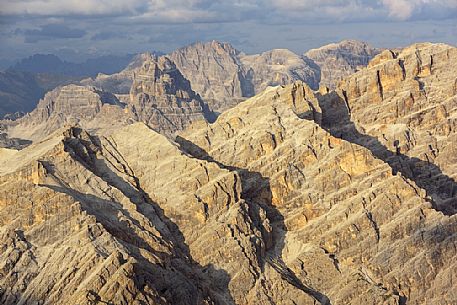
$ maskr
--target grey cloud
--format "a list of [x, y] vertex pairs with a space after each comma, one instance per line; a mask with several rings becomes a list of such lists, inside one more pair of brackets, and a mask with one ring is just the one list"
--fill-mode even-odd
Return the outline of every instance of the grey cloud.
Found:
[[[82, 55], [88, 52], [131, 53], [153, 49], [167, 51], [196, 41], [219, 40], [230, 42], [241, 50], [253, 53], [275, 48], [288, 48], [300, 53], [310, 48], [347, 38], [364, 39], [383, 47], [396, 46], [422, 40], [439, 40], [452, 43], [456, 42], [457, 0], [243, 0], [109, 0], [14, 0], [0, 0], [0, 38], [4, 43], [0, 45], [0, 57], [29, 55], [33, 52], [54, 52], [56, 45], [80, 51]], [[406, 5], [406, 10], [398, 12], [404, 7], [398, 6], [400, 2]], [[58, 43], [48, 43], [52, 39], [59, 39]], [[436, 28], [436, 33], [429, 30]]]
[[5, 16], [18, 15], [63, 16], [113, 16], [124, 17], [126, 21], [156, 24], [185, 23], [210, 23], [233, 22], [262, 19], [266, 22], [285, 21], [306, 23], [307, 22], [330, 22], [395, 20], [457, 18], [457, 0], [451, 0], [243, 0], [166, 0], [112, 0], [108, 2], [103, 0], [89, 0], [85, 1], [73, 0], [62, 1], [58, 0], [0, 0], [0, 14]]
[[89, 0], [85, 1], [75, 0], [13, 0], [0, 0], [0, 15], [29, 15], [52, 16], [86, 15], [98, 15], [137, 14], [148, 6], [149, 0], [131, 0], [127, 1], [121, 0], [112, 0], [108, 1], [102, 0]]
[[16, 30], [16, 34], [22, 34], [24, 37], [26, 43], [35, 43], [42, 40], [69, 39], [80, 38], [85, 36], [87, 32], [85, 30], [74, 28], [70, 28], [65, 25], [61, 24], [48, 24], [40, 27], [40, 29], [28, 29], [24, 30], [20, 29]]
[[382, 0], [382, 2], [388, 10], [388, 16], [394, 19], [402, 20], [415, 19], [436, 19], [457, 17], [457, 0]]
[[118, 32], [112, 31], [104, 31], [96, 33], [90, 37], [91, 41], [103, 41], [113, 39], [129, 39], [128, 35], [126, 33], [117, 31]]

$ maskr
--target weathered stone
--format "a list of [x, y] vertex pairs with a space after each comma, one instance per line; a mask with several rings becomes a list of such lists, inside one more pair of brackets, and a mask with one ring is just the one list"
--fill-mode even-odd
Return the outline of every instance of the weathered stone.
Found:
[[330, 44], [317, 49], [312, 49], [305, 53], [305, 56], [311, 59], [319, 66], [321, 75], [320, 80], [320, 85], [334, 89], [340, 81], [362, 68], [368, 65], [369, 61], [380, 52], [380, 50], [372, 47], [366, 43], [352, 40], [345, 40], [339, 43]]
[[181, 130], [194, 121], [199, 120], [211, 119], [211, 114], [206, 104], [202, 102], [200, 98], [191, 88], [189, 81], [185, 79], [173, 63], [167, 57], [160, 57], [147, 60], [134, 75], [134, 79], [130, 93], [130, 100], [128, 106], [128, 110], [134, 119], [145, 123], [152, 128], [162, 133], [169, 134]]
[[[272, 87], [221, 114], [213, 124], [197, 119], [173, 141], [142, 123], [131, 124], [110, 134], [98, 134], [79, 128], [65, 128], [19, 151], [0, 149], [0, 304], [317, 304], [454, 304], [457, 300], [456, 288], [457, 220], [453, 204], [455, 139], [452, 121], [455, 78], [443, 62], [454, 57], [455, 47], [427, 44], [378, 55], [369, 66], [350, 77], [335, 92], [324, 88], [316, 93], [302, 82]], [[132, 87], [132, 107], [143, 102], [137, 118], [152, 124], [150, 112], [153, 103], [169, 106], [163, 117], [182, 107], [185, 114], [191, 113], [195, 94], [182, 76], [174, 72], [172, 62], [164, 58], [145, 62]], [[101, 107], [96, 99], [78, 103], [90, 116]], [[423, 148], [422, 141], [431, 141], [430, 160], [413, 156]], [[407, 124], [408, 145], [402, 144], [398, 124]], [[401, 106], [395, 114], [390, 113], [391, 104], [401, 100]], [[59, 106], [59, 113], [67, 113], [67, 106]]]

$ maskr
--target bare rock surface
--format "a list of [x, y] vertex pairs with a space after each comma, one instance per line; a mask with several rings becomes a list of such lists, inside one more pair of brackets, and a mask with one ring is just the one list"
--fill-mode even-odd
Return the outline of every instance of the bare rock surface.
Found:
[[[172, 140], [143, 123], [129, 124], [110, 134], [96, 134], [78, 127], [65, 127], [21, 150], [0, 149], [0, 303], [5, 305], [98, 304], [375, 304], [395, 305], [414, 304], [455, 304], [457, 300], [456, 278], [457, 221], [452, 194], [455, 182], [452, 161], [426, 160], [419, 155], [427, 146], [413, 143], [403, 147], [401, 137], [393, 149], [387, 145], [392, 134], [383, 131], [416, 115], [424, 121], [435, 119], [432, 125], [407, 125], [422, 138], [427, 130], [443, 147], [442, 154], [451, 160], [452, 134], [452, 99], [455, 94], [455, 73], [444, 68], [444, 62], [454, 56], [455, 48], [445, 45], [423, 44], [397, 51], [380, 53], [368, 66], [347, 79], [337, 90], [316, 92], [302, 82], [270, 88], [221, 114], [214, 123], [191, 119], [192, 124]], [[177, 109], [190, 116], [200, 111], [193, 107], [194, 94], [169, 60], [164, 58], [144, 63], [132, 86], [131, 95], [146, 111], [137, 113], [138, 119], [152, 125], [150, 112], [162, 103], [176, 109], [160, 113], [163, 118]], [[391, 113], [390, 109], [401, 96], [412, 96], [422, 111]], [[88, 101], [81, 107], [91, 115], [100, 103], [94, 91]], [[435, 107], [445, 107], [446, 115], [437, 117]], [[53, 116], [43, 106], [39, 113], [43, 117]], [[50, 103], [65, 114], [68, 106]], [[127, 105], [127, 112], [135, 113], [133, 105]], [[426, 173], [417, 170], [442, 170]]]
[[[190, 81], [192, 88], [215, 112], [220, 113], [261, 92], [270, 86], [286, 85], [298, 80], [307, 83], [311, 88], [316, 89], [321, 85], [334, 88], [338, 82], [358, 69], [367, 65], [369, 60], [380, 51], [371, 47], [368, 44], [356, 41], [344, 41], [340, 43], [327, 45], [319, 49], [311, 50], [304, 55], [300, 56], [287, 49], [275, 49], [260, 54], [246, 55], [229, 44], [216, 41], [203, 43], [199, 42], [176, 50], [165, 56], [171, 60], [186, 79]], [[116, 94], [121, 99], [125, 98], [133, 82], [133, 76], [145, 61], [151, 60], [154, 56], [148, 53], [139, 55], [124, 71], [111, 75], [99, 74], [96, 78], [83, 80], [81, 84], [94, 86]]]
[[205, 43], [198, 43], [182, 48], [178, 49], [170, 54], [169, 57], [176, 65], [181, 72], [190, 82], [194, 90], [216, 111], [221, 112], [226, 109], [234, 106], [240, 101], [254, 94], [252, 86], [247, 80], [245, 76], [246, 72], [239, 59], [240, 52], [227, 43], [223, 43], [215, 41]]
[[338, 43], [329, 44], [319, 48], [310, 50], [305, 53], [305, 56], [312, 60], [319, 66], [321, 75], [320, 81], [320, 85], [329, 87], [331, 89], [335, 89], [339, 82], [348, 76], [368, 65], [369, 61], [382, 50], [374, 48], [367, 43], [353, 40], [345, 40]]
[[456, 131], [457, 92], [456, 79], [457, 66], [454, 64], [457, 58], [457, 48], [448, 45], [426, 43], [413, 45], [402, 50], [386, 50], [371, 61], [367, 69], [364, 69], [343, 81], [337, 91], [324, 98], [331, 105], [326, 117], [327, 128], [343, 131], [342, 137], [351, 138], [355, 134], [364, 134], [359, 139], [360, 144], [370, 147], [380, 157], [391, 163], [395, 171], [401, 171], [403, 175], [416, 178], [419, 185], [433, 198], [436, 205], [449, 213], [457, 211], [455, 178], [457, 174], [457, 168], [455, 167]]
[[300, 80], [308, 84], [311, 88], [316, 89], [319, 87], [320, 77], [319, 67], [315, 65], [312, 61], [302, 56], [300, 56], [287, 49], [275, 49], [260, 54], [252, 55], [245, 55], [241, 57], [241, 61], [248, 71], [247, 77], [252, 84], [255, 93], [260, 93], [270, 86], [287, 85], [295, 81]]
[[134, 75], [134, 80], [130, 92], [130, 100], [128, 106], [129, 112], [135, 120], [143, 122], [160, 132], [168, 134], [181, 130], [194, 121], [199, 120], [211, 119], [211, 113], [207, 106], [192, 89], [189, 81], [183, 77], [181, 73], [176, 67], [173, 62], [166, 57], [160, 57], [145, 61], [141, 67]]
[[152, 59], [153, 57], [152, 53], [141, 53], [134, 57], [132, 61], [126, 68], [121, 71], [117, 73], [111, 74], [107, 74], [99, 73], [96, 77], [92, 78], [88, 78], [81, 80], [81, 84], [87, 86], [93, 86], [98, 88], [104, 91], [110, 92], [117, 95], [117, 94], [124, 95], [129, 93], [133, 82], [134, 72], [140, 68], [147, 61]]
[[[223, 168], [214, 163], [194, 158], [180, 151], [179, 146], [140, 123], [127, 127], [111, 137], [95, 137], [78, 128], [71, 128], [16, 153], [0, 154], [2, 164], [0, 202], [1, 287], [0, 301], [4, 304], [92, 304], [98, 303], [123, 304], [229, 304], [265, 302], [270, 298], [272, 286], [279, 290], [274, 299], [312, 303], [312, 298], [302, 291], [298, 290], [272, 268], [266, 266], [268, 277], [263, 274], [264, 263], [262, 259], [267, 247], [271, 247], [271, 227], [265, 210], [256, 203], [243, 198], [242, 181], [238, 172]], [[10, 212], [14, 211], [29, 211], [24, 214]]]
[[[424, 189], [420, 188], [414, 179], [408, 179], [369, 149], [351, 139], [345, 140], [334, 136], [323, 129], [327, 105], [300, 83], [284, 88], [274, 88], [239, 105], [221, 115], [215, 123], [207, 126], [197, 126], [184, 132], [178, 140], [184, 149], [193, 155], [232, 168], [240, 168], [242, 173], [257, 173], [264, 179], [256, 179], [246, 174], [246, 193], [272, 214], [273, 246], [266, 254], [268, 264], [282, 274], [299, 289], [305, 287], [308, 295], [314, 295], [321, 304], [393, 304], [454, 303], [457, 296], [452, 291], [456, 284], [444, 279], [456, 273], [456, 265], [453, 260], [457, 238], [455, 214], [435, 205]], [[270, 196], [265, 196], [257, 189], [263, 182], [270, 191]], [[304, 119], [300, 118], [303, 113], [308, 114]]]
[[155, 130], [168, 135], [183, 129], [192, 122], [198, 120], [212, 120], [212, 114], [207, 106], [191, 88], [189, 83], [170, 60], [165, 57], [149, 56], [133, 73], [133, 81], [129, 95], [120, 97], [105, 91], [89, 86], [69, 85], [58, 88], [48, 93], [40, 102], [34, 111], [15, 121], [3, 122], [4, 140], [0, 137], [2, 147], [17, 147], [21, 145], [18, 139], [38, 141], [49, 135], [59, 128], [76, 124], [92, 132], [103, 134], [110, 134], [122, 127], [137, 121], [143, 122]]
[[169, 55], [170, 59], [175, 62], [176, 66], [191, 83], [193, 89], [200, 94], [213, 110], [221, 112], [234, 106], [241, 101], [265, 90], [268, 86], [285, 85], [297, 80], [305, 81], [317, 89], [319, 81], [319, 72], [312, 62], [288, 50], [272, 50], [261, 54], [247, 55], [237, 50], [227, 43], [213, 41], [206, 43], [198, 43], [176, 50]]
[[40, 101], [36, 109], [30, 113], [19, 119], [6, 125], [6, 130], [10, 138], [16, 138], [37, 141], [51, 134], [56, 130], [67, 125], [79, 124], [84, 126], [89, 129], [95, 130], [115, 128], [126, 124], [126, 119], [123, 108], [125, 107], [114, 95], [97, 89], [92, 87], [73, 85], [67, 85], [56, 89], [46, 94], [44, 98]]

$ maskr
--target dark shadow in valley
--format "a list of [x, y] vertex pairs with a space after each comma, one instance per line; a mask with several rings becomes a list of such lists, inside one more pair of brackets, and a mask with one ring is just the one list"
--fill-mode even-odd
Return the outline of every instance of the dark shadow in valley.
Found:
[[375, 157], [387, 163], [392, 169], [394, 175], [401, 173], [403, 177], [415, 182], [417, 186], [425, 190], [427, 195], [431, 198], [431, 202], [434, 209], [441, 212], [446, 215], [454, 215], [457, 210], [457, 184], [453, 179], [444, 174], [440, 168], [434, 164], [414, 157], [410, 157], [400, 152], [399, 141], [395, 141], [391, 145], [395, 148], [395, 152], [391, 151], [385, 146], [375, 137], [359, 132], [351, 118], [351, 114], [343, 90], [343, 98], [334, 91], [324, 96], [318, 95], [319, 104], [322, 111], [322, 122], [316, 122], [333, 136], [364, 147], [371, 151]]
[[[128, 248], [132, 255], [138, 259], [140, 263], [134, 266], [135, 282], [141, 292], [147, 284], [154, 287], [160, 295], [174, 304], [200, 304], [209, 297], [218, 304], [229, 305], [235, 304], [228, 288], [230, 277], [225, 270], [218, 269], [211, 264], [204, 266], [197, 263], [192, 257], [183, 235], [179, 228], [149, 196], [142, 188], [139, 181], [134, 175], [125, 160], [116, 160], [121, 164], [127, 176], [134, 181], [133, 186], [108, 167], [105, 159], [97, 159], [97, 149], [101, 148], [100, 140], [96, 137], [90, 136], [88, 140], [80, 136], [81, 130], [76, 128], [72, 130], [74, 138], [65, 140], [65, 149], [84, 166], [114, 188], [120, 191], [136, 206], [136, 210], [149, 220], [160, 233], [160, 237], [164, 242], [163, 246], [172, 245], [171, 254], [153, 249], [146, 238], [134, 230], [128, 222], [132, 223], [143, 231], [147, 231], [125, 207], [113, 197], [105, 193], [110, 199], [104, 199], [94, 195], [80, 192], [70, 187], [55, 175], [52, 164], [41, 161], [47, 172], [59, 182], [60, 186], [50, 185], [41, 185], [61, 193], [65, 193], [81, 203], [83, 209], [91, 215], [95, 216], [98, 222], [109, 232]], [[141, 255], [140, 248], [148, 251], [163, 259], [163, 264], [154, 264]], [[97, 295], [94, 291], [93, 299], [97, 301]]]
[[[175, 141], [180, 145], [180, 149], [195, 158], [217, 164], [221, 168], [226, 169], [239, 174], [242, 189], [241, 196], [249, 205], [249, 216], [253, 221], [255, 226], [261, 231], [266, 250], [264, 253], [258, 249], [257, 253], [264, 255], [258, 255], [258, 263], [263, 272], [266, 264], [270, 265], [283, 279], [296, 288], [304, 292], [322, 305], [331, 305], [330, 299], [325, 295], [303, 283], [285, 263], [282, 258], [282, 251], [285, 246], [285, 238], [286, 228], [283, 215], [272, 203], [272, 195], [269, 178], [263, 176], [258, 172], [250, 171], [246, 169], [223, 164], [212, 157], [203, 149], [192, 142], [177, 135]], [[273, 229], [271, 233], [265, 231], [260, 213], [260, 207], [265, 211]]]

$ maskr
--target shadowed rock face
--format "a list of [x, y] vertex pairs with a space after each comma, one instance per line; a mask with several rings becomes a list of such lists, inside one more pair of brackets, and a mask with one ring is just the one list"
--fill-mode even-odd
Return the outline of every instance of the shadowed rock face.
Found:
[[120, 72], [109, 75], [100, 73], [94, 78], [88, 78], [81, 80], [81, 85], [92, 86], [99, 88], [104, 91], [110, 92], [117, 95], [128, 95], [132, 85], [134, 72], [140, 68], [146, 61], [154, 59], [152, 53], [141, 53], [134, 57], [128, 66]]
[[161, 57], [146, 61], [138, 71], [134, 74], [134, 79], [130, 93], [130, 100], [128, 106], [130, 112], [135, 120], [143, 122], [160, 132], [170, 134], [178, 130], [181, 130], [194, 121], [199, 120], [205, 120], [205, 117], [210, 117], [210, 112], [200, 98], [191, 88], [189, 80], [185, 79], [173, 63], [167, 57]]
[[171, 53], [169, 57], [176, 65], [181, 72], [190, 82], [194, 90], [215, 110], [219, 112], [235, 105], [240, 101], [254, 94], [251, 84], [246, 79], [246, 72], [239, 59], [240, 52], [227, 43], [222, 43], [215, 41], [205, 43], [197, 43], [184, 48], [179, 49]]
[[[121, 99], [111, 93], [100, 90], [94, 87], [71, 85], [58, 88], [48, 93], [40, 102], [36, 109], [22, 118], [15, 121], [8, 121], [3, 128], [10, 138], [24, 139], [38, 141], [49, 135], [56, 130], [65, 126], [77, 124], [93, 132], [104, 134], [110, 134], [122, 127], [137, 121], [143, 122], [160, 133], [169, 135], [184, 128], [192, 122], [199, 120], [213, 120], [212, 113], [207, 106], [191, 88], [189, 81], [184, 78], [171, 61], [164, 57], [159, 58], [151, 56], [134, 72], [134, 80], [130, 90], [130, 95]], [[12, 139], [5, 140], [4, 147], [11, 147]]]
[[[237, 181], [232, 173], [182, 155], [166, 138], [142, 125], [134, 125], [119, 133], [120, 138], [96, 138], [77, 128], [68, 129], [62, 134], [17, 153], [11, 160], [22, 160], [8, 165], [2, 163], [0, 206], [1, 289], [0, 298], [2, 304], [95, 304], [234, 304], [227, 286], [229, 281], [227, 273], [211, 264], [202, 265], [193, 259], [194, 254], [189, 247], [191, 237], [199, 242], [198, 228], [213, 223], [212, 230], [220, 231], [220, 237], [224, 236], [225, 222], [215, 222], [219, 214], [231, 214], [226, 221], [235, 225], [240, 206], [245, 204], [236, 199]], [[158, 181], [153, 168], [143, 173], [143, 167], [137, 169], [137, 153], [159, 167], [163, 174], [176, 170], [175, 162], [184, 168], [193, 167], [202, 183], [193, 194], [183, 191], [179, 183]], [[231, 241], [233, 255], [241, 255], [243, 246], [248, 247], [256, 241], [251, 237], [260, 234], [240, 226], [232, 228], [238, 239]], [[181, 216], [171, 213], [176, 220], [168, 218], [175, 205], [189, 208], [180, 210], [187, 215], [193, 215], [192, 224], [186, 232], [186, 243], [180, 228], [175, 224], [183, 221]], [[227, 196], [214, 196], [227, 184]], [[12, 213], [23, 209], [31, 210], [29, 216]], [[162, 195], [172, 191], [177, 197], [172, 201]], [[136, 140], [142, 143], [142, 150], [132, 150], [133, 144], [138, 148]], [[200, 258], [205, 255], [216, 256], [217, 252], [200, 253]], [[215, 252], [224, 241], [213, 243]], [[42, 151], [36, 160], [32, 152]], [[195, 196], [201, 196], [204, 202], [197, 201]], [[162, 163], [155, 162], [156, 158], [164, 159]], [[149, 188], [156, 188], [154, 195]], [[189, 178], [188, 183], [195, 183]], [[160, 184], [164, 187], [153, 187]]]
[[[403, 155], [416, 161], [411, 170], [413, 176], [420, 177], [424, 188], [427, 186], [430, 195], [438, 205], [450, 208], [450, 212], [457, 210], [455, 198], [457, 188], [445, 177], [455, 178], [457, 173], [455, 165], [456, 125], [455, 115], [457, 108], [457, 90], [455, 89], [457, 48], [442, 44], [417, 44], [399, 51], [386, 50], [371, 61], [368, 67], [343, 81], [339, 89], [327, 99], [334, 107], [327, 115], [328, 126], [334, 130], [344, 130], [348, 122], [343, 120], [345, 111], [357, 130], [372, 137], [385, 148], [385, 153]], [[338, 107], [344, 111], [339, 111]]]
[[[425, 112], [435, 104], [431, 98], [452, 93], [454, 81], [444, 69], [433, 68], [430, 79], [410, 54], [432, 55], [434, 67], [441, 53], [452, 58], [453, 47], [422, 44], [398, 53], [383, 53], [373, 60], [368, 68], [356, 73], [336, 91], [315, 93], [303, 82], [270, 88], [221, 114], [212, 125], [200, 119], [172, 140], [142, 123], [126, 126], [109, 135], [94, 135], [80, 128], [66, 128], [20, 151], [0, 149], [0, 304], [323, 304], [453, 304], [457, 302], [456, 282], [451, 280], [457, 273], [457, 220], [451, 194], [442, 198], [442, 186], [454, 187], [452, 166], [442, 169], [436, 160], [422, 160], [413, 154], [414, 148], [405, 151], [400, 141], [392, 149], [373, 131], [379, 119], [393, 119], [387, 111], [394, 95], [384, 72], [396, 75], [394, 67], [404, 57], [405, 79], [391, 84], [398, 91], [402, 82], [407, 89], [409, 60], [426, 90], [429, 81], [442, 85], [443, 90], [427, 92]], [[173, 107], [195, 96], [179, 74], [174, 74], [173, 64], [163, 59], [145, 64], [132, 89], [132, 97], [142, 97], [146, 109], [155, 102], [152, 97], [166, 97], [171, 93], [177, 99], [157, 100]], [[452, 114], [452, 104], [446, 104], [446, 110]], [[372, 119], [362, 109], [371, 109]], [[439, 132], [430, 128], [432, 136]]]
[[1, 100], [0, 111], [0, 118], [3, 118], [5, 115], [15, 113], [24, 113], [33, 110], [37, 100], [39, 100], [44, 94], [44, 90], [37, 81], [35, 76], [28, 73], [13, 71], [7, 71], [5, 72], [0, 72], [0, 96]]
[[340, 81], [362, 68], [367, 66], [370, 60], [376, 55], [382, 51], [372, 47], [366, 43], [353, 40], [345, 40], [341, 42], [327, 45], [320, 48], [311, 50], [305, 53], [305, 56], [311, 59], [320, 69], [320, 85], [329, 87], [331, 89], [335, 89]]
[[[277, 216], [271, 218], [274, 235], [273, 246], [266, 254], [268, 264], [297, 288], [304, 288], [299, 283], [305, 283], [308, 295], [320, 296], [321, 303], [328, 301], [334, 304], [404, 304], [408, 302], [419, 304], [429, 300], [452, 303], [456, 300], [456, 294], [445, 292], [456, 286], [437, 274], [454, 274], [457, 270], [455, 264], [442, 263], [452, 261], [457, 238], [455, 227], [456, 217], [451, 206], [438, 205], [428, 196], [430, 188], [423, 183], [420, 176], [411, 175], [406, 170], [415, 164], [413, 159], [403, 156], [384, 155], [388, 149], [381, 147], [374, 137], [360, 133], [343, 125], [337, 126], [338, 121], [332, 121], [333, 108], [327, 103], [331, 96], [315, 96], [302, 85], [296, 84], [291, 87], [272, 89], [222, 114], [212, 126], [197, 126], [184, 132], [182, 144], [192, 155], [203, 156], [202, 151], [213, 160], [228, 167], [244, 168], [251, 172], [257, 172], [268, 179], [272, 195], [271, 202]], [[451, 178], [443, 176], [430, 187], [440, 187], [440, 182], [456, 184]], [[436, 258], [431, 266], [426, 263], [430, 257]], [[397, 162], [404, 162], [399, 168]], [[430, 277], [425, 274], [436, 274]]]
[[[298, 80], [304, 81], [313, 89], [317, 89], [320, 83], [333, 89], [340, 80], [356, 71], [359, 67], [366, 66], [369, 60], [379, 51], [362, 42], [352, 41], [346, 41], [336, 44], [332, 44], [309, 52], [302, 56], [285, 49], [277, 49], [265, 52], [261, 54], [246, 55], [234, 48], [229, 44], [214, 41], [206, 43], [197, 43], [177, 50], [166, 56], [172, 60], [185, 78], [189, 80], [193, 88], [213, 110], [219, 113], [264, 90], [269, 86], [286, 85]], [[10, 118], [14, 118], [32, 110], [39, 99], [48, 91], [64, 84], [75, 83], [85, 86], [90, 86], [115, 94], [122, 102], [128, 102], [128, 97], [133, 81], [134, 75], [146, 61], [152, 60], [156, 57], [150, 53], [144, 53], [136, 56], [124, 70], [110, 75], [99, 73], [96, 77], [83, 79], [75, 77], [41, 74], [30, 75], [11, 70], [0, 75], [0, 91], [4, 96], [0, 110], [0, 117], [6, 115]]]
[[[338, 44], [332, 44], [316, 50], [312, 50], [302, 56], [285, 49], [275, 49], [259, 54], [247, 55], [237, 50], [229, 44], [215, 41], [204, 43], [197, 43], [179, 49], [165, 56], [173, 62], [186, 79], [190, 81], [192, 88], [215, 112], [220, 113], [261, 92], [269, 86], [286, 85], [298, 80], [305, 82], [313, 89], [317, 89], [320, 84], [334, 88], [341, 79], [353, 73], [359, 68], [367, 65], [369, 60], [380, 51], [362, 42], [352, 41], [344, 41]], [[128, 92], [133, 80], [133, 75], [145, 61], [152, 59], [153, 55], [145, 53], [138, 56], [125, 70], [113, 75], [100, 75], [96, 78], [83, 80], [82, 84], [95, 86], [119, 95], [122, 100]]]

